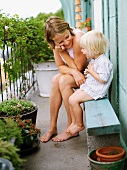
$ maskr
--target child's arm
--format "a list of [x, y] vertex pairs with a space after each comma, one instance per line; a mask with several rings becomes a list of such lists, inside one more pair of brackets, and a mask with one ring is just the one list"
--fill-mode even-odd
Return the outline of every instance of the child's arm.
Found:
[[94, 71], [94, 63], [89, 63], [89, 65], [88, 65], [86, 70], [85, 68], [85, 72], [87, 72], [95, 79], [99, 82], [103, 84], [107, 83], [100, 78], [98, 73]]

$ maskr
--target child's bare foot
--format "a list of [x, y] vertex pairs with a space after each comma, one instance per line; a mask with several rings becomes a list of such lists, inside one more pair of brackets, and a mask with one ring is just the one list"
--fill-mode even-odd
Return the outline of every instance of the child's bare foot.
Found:
[[57, 130], [53, 131], [49, 131], [42, 136], [40, 137], [40, 141], [45, 143], [49, 141], [53, 136], [57, 135]]
[[71, 127], [75, 125], [75, 123], [71, 123], [71, 125], [67, 128], [66, 132], [69, 132]]
[[83, 126], [78, 126], [76, 123], [75, 125], [71, 127], [69, 132], [73, 135], [80, 132], [81, 131], [85, 128], [84, 124]]

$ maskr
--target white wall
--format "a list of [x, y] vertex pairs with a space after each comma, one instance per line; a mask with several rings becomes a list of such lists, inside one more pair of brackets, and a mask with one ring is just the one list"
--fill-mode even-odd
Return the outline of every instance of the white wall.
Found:
[[102, 33], [102, 0], [94, 0], [94, 26], [95, 30], [101, 31]]

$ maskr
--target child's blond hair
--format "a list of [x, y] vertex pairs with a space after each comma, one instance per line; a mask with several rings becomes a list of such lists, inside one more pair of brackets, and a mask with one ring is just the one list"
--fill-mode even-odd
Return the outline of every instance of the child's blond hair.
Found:
[[87, 48], [89, 52], [90, 55], [102, 54], [105, 53], [108, 46], [108, 42], [106, 38], [103, 33], [99, 32], [101, 31], [92, 30], [88, 32], [83, 35], [80, 40], [80, 44], [81, 48]]

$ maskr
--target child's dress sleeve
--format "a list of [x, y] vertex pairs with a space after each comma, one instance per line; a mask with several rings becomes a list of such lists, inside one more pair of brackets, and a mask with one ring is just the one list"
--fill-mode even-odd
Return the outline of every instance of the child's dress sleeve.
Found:
[[98, 67], [97, 72], [99, 75], [100, 79], [106, 82], [107, 82], [111, 75], [113, 68], [113, 64], [109, 61], [106, 62], [106, 61], [102, 63], [100, 63], [102, 64]]

